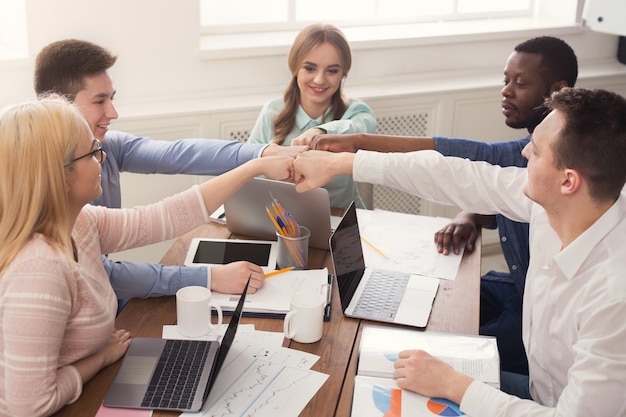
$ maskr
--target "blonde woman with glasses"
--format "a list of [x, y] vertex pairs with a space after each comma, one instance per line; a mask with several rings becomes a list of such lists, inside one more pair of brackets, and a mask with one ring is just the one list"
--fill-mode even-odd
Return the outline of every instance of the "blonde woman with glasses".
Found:
[[[0, 415], [46, 416], [77, 400], [84, 384], [101, 369], [122, 357], [129, 345], [131, 337], [128, 331], [114, 329], [117, 299], [102, 264], [102, 253], [109, 253], [170, 239], [208, 221], [211, 213], [242, 185], [255, 176], [264, 175], [277, 180], [290, 180], [293, 158], [288, 155], [254, 159], [218, 177], [152, 205], [130, 209], [110, 209], [87, 204], [101, 194], [101, 164], [106, 158], [99, 141], [95, 140], [85, 120], [74, 106], [61, 100], [47, 99], [9, 107], [0, 114], [0, 265]], [[259, 288], [261, 282], [253, 279], [250, 284]]]

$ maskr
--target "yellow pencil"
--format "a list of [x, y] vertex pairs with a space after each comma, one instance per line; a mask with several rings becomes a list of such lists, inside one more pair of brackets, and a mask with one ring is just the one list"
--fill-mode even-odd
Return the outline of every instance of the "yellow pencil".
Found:
[[387, 255], [378, 248], [365, 238], [366, 237], [361, 236], [361, 239], [371, 247], [382, 256], [387, 259], [388, 259]]
[[286, 267], [288, 268], [283, 268], [278, 270], [272, 271], [265, 274], [265, 278], [268, 278], [272, 276], [276, 275], [293, 270], [295, 268], [293, 267]]
[[272, 214], [268, 208], [266, 206], [266, 211], [269, 217], [274, 225], [276, 229], [279, 233], [284, 234], [282, 231], [282, 229], [277, 222], [275, 217]]

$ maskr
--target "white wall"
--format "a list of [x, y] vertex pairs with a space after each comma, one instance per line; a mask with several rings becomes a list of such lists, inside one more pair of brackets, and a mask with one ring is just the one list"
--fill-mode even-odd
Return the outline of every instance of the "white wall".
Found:
[[[128, 117], [144, 113], [181, 111], [199, 106], [218, 108], [225, 106], [239, 106], [242, 101], [253, 107], [266, 99], [281, 93], [289, 77], [286, 65], [286, 49], [280, 55], [253, 58], [217, 59], [201, 59], [199, 52], [198, 2], [193, 0], [181, 2], [169, 0], [110, 0], [106, 2], [83, 0], [26, 0], [30, 59], [10, 64], [0, 62], [0, 106], [32, 96], [32, 60], [41, 47], [52, 41], [69, 37], [76, 37], [99, 43], [121, 56], [113, 71], [118, 92], [117, 101], [121, 114]], [[496, 85], [500, 80], [504, 59], [515, 44], [539, 33], [527, 33], [486, 36], [476, 41], [471, 38], [457, 38], [457, 42], [451, 44], [438, 40], [436, 44], [404, 42], [396, 47], [387, 45], [369, 48], [361, 45], [354, 45], [354, 65], [347, 84], [348, 92], [384, 94], [384, 85], [388, 79], [414, 78], [419, 75], [432, 76], [488, 74]], [[576, 51], [582, 63], [615, 60], [617, 37], [580, 30], [551, 31], [564, 38]]]
[[[258, 111], [264, 102], [281, 94], [289, 78], [286, 62], [287, 46], [273, 55], [260, 57], [209, 59], [199, 53], [198, 1], [192, 0], [179, 2], [171, 0], [110, 0], [106, 2], [87, 0], [26, 0], [30, 58], [11, 62], [0, 62], [0, 106], [34, 97], [32, 90], [33, 59], [39, 50], [52, 41], [72, 37], [88, 40], [106, 47], [120, 56], [112, 71], [117, 91], [116, 98], [120, 118], [111, 128], [164, 139], [187, 137], [212, 137], [228, 139], [231, 132], [251, 128]], [[573, 47], [579, 59], [580, 86], [609, 88], [626, 96], [626, 66], [616, 61], [617, 37], [569, 27], [542, 31], [532, 30], [485, 36], [456, 37], [453, 42], [447, 39], [405, 41], [395, 44], [353, 42], [353, 66], [346, 84], [346, 93], [367, 101], [379, 116], [421, 113], [428, 115], [427, 133], [495, 141], [522, 137], [526, 133], [507, 128], [502, 122], [499, 101], [504, 61], [516, 44], [533, 36], [550, 35], [561, 37]], [[171, 177], [124, 174], [123, 203], [129, 205], [151, 202], [200, 180], [195, 177], [181, 176]], [[158, 261], [167, 244], [151, 247], [131, 257], [135, 260]], [[453, 209], [436, 213], [454, 215]]]

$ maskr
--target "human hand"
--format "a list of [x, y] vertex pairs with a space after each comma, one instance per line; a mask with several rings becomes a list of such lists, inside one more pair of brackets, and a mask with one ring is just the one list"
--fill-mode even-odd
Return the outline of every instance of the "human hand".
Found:
[[353, 139], [356, 135], [347, 134], [343, 135], [335, 134], [322, 134], [320, 135], [316, 135], [310, 140], [309, 145], [312, 150], [321, 150], [333, 152], [348, 152], [355, 153], [358, 149]]
[[334, 176], [344, 174], [351, 174], [352, 170], [352, 161], [355, 154], [341, 153], [332, 153], [321, 151], [308, 151], [298, 155], [295, 160], [293, 165], [294, 173], [294, 180], [296, 184], [296, 189], [299, 193], [311, 190], [327, 184]]
[[274, 180], [294, 182], [293, 168], [294, 156], [284, 155], [277, 155], [275, 156], [270, 156], [256, 159], [250, 162], [255, 162], [261, 165], [261, 172], [258, 174]]
[[130, 345], [132, 338], [129, 331], [122, 329], [117, 329], [112, 332], [110, 340], [99, 352], [102, 356], [103, 360], [103, 367], [112, 364], [121, 358], [125, 353]]
[[460, 212], [452, 222], [435, 233], [434, 240], [437, 251], [447, 256], [450, 252], [451, 245], [454, 253], [459, 254], [464, 241], [466, 250], [472, 251], [478, 234], [478, 227], [472, 213]]
[[305, 145], [310, 147], [310, 143], [313, 138], [321, 134], [327, 133], [323, 130], [318, 128], [311, 128], [304, 132], [296, 138], [292, 139], [291, 144], [293, 146], [300, 146]]
[[425, 396], [445, 398], [460, 404], [467, 387], [471, 384], [472, 378], [455, 370], [446, 363], [422, 350], [406, 350], [399, 353], [398, 358], [394, 363], [394, 377], [399, 388], [413, 391]]
[[265, 278], [264, 273], [261, 267], [253, 263], [245, 261], [238, 261], [223, 265], [212, 267], [211, 274], [211, 290], [228, 294], [240, 294], [243, 290], [250, 276], [250, 283], [248, 289], [248, 293], [254, 293], [263, 286]]
[[279, 145], [275, 143], [272, 143], [266, 147], [260, 157], [276, 156], [277, 155], [291, 156], [295, 156], [300, 153], [309, 150], [309, 147], [304, 145], [302, 146], [292, 146], [285, 146]]

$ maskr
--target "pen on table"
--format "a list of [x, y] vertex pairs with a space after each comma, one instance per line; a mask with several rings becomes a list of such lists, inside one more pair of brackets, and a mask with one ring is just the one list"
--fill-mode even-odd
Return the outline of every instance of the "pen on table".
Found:
[[387, 255], [374, 245], [368, 240], [363, 236], [361, 236], [361, 239], [371, 247], [382, 256], [387, 259], [388, 259]]
[[293, 270], [295, 268], [293, 267], [288, 267], [269, 272], [265, 274], [265, 278], [268, 278], [272, 276], [276, 275]]

